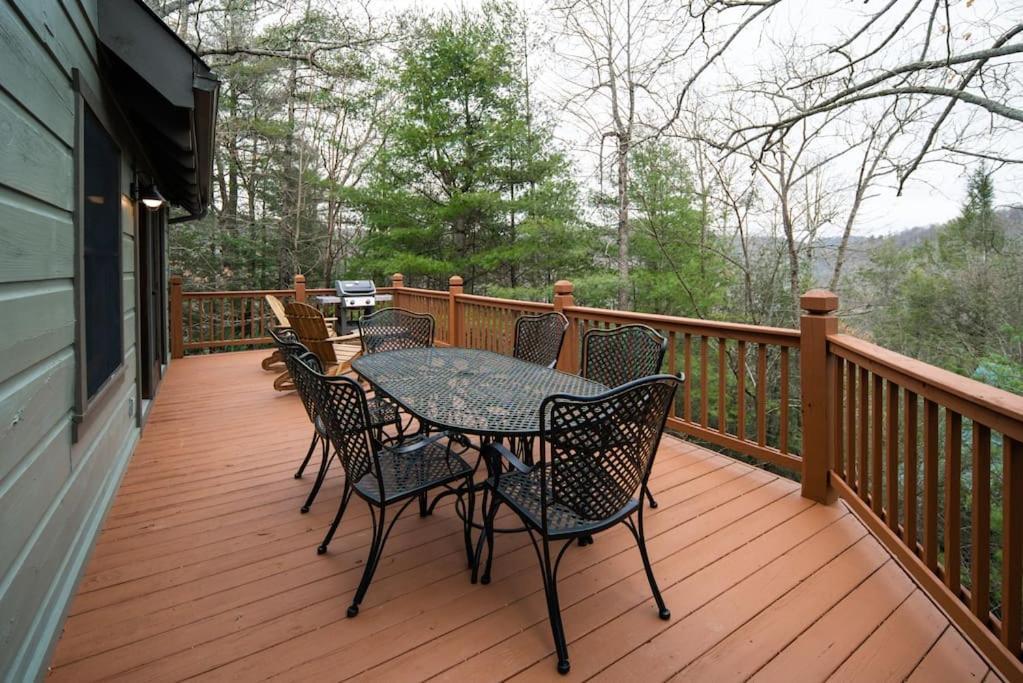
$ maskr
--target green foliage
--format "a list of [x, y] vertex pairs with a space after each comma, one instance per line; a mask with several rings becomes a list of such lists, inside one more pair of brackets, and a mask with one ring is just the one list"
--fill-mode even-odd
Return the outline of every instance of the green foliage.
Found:
[[489, 5], [482, 14], [465, 13], [422, 19], [401, 49], [393, 85], [401, 100], [388, 121], [388, 143], [378, 157], [366, 186], [347, 192], [347, 199], [363, 216], [368, 230], [353, 268], [379, 279], [400, 271], [411, 285], [443, 287], [451, 273], [464, 276], [467, 289], [537, 294], [551, 286], [554, 277], [568, 277], [586, 266], [595, 244], [589, 230], [575, 218], [576, 193], [565, 158], [553, 147], [550, 130], [528, 112], [522, 58], [517, 47], [522, 19], [506, 7]]
[[631, 272], [633, 295], [636, 309], [668, 314], [703, 317], [722, 301], [727, 279], [724, 259], [720, 256], [725, 250], [722, 240], [708, 230], [705, 217], [699, 209], [694, 207], [696, 200], [685, 161], [676, 149], [666, 144], [649, 144], [634, 152], [632, 162], [632, 194], [636, 211], [629, 254], [638, 262]]
[[864, 299], [875, 302], [864, 326], [879, 344], [961, 374], [1013, 385], [1011, 377], [1023, 368], [1023, 247], [1018, 239], [1008, 239], [994, 209], [994, 188], [987, 170], [981, 168], [970, 178], [961, 215], [940, 230], [937, 239], [909, 252], [886, 242], [872, 253], [870, 265], [863, 271], [861, 285], [868, 291]]

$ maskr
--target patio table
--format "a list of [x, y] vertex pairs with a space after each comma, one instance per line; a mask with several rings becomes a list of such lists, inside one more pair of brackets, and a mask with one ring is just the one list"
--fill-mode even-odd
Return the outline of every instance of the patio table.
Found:
[[557, 393], [591, 396], [607, 391], [606, 386], [583, 378], [500, 354], [476, 349], [434, 347], [397, 350], [366, 355], [352, 361], [352, 368], [381, 393], [394, 401], [425, 424], [440, 430], [477, 436], [486, 442], [505, 438], [518, 440], [539, 435], [540, 429], [539, 410], [544, 397]]

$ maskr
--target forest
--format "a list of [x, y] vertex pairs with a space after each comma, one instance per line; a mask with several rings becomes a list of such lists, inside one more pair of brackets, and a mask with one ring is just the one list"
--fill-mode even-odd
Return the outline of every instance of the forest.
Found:
[[[215, 166], [214, 208], [204, 221], [175, 226], [169, 237], [172, 271], [183, 276], [188, 290], [280, 287], [302, 272], [312, 286], [327, 286], [338, 277], [370, 277], [382, 285], [396, 271], [412, 286], [443, 288], [452, 273], [464, 276], [467, 292], [548, 301], [554, 280], [571, 279], [583, 304], [778, 326], [797, 326], [799, 294], [816, 285], [839, 293], [844, 328], [893, 349], [1016, 392], [1023, 390], [1023, 233], [1012, 203], [1021, 146], [1020, 55], [1023, 11], [1011, 2], [801, 3], [794, 0], [584, 0], [521, 4], [491, 0], [473, 6], [302, 0], [149, 0], [151, 7], [206, 59], [223, 80]], [[959, 214], [912, 241], [864, 237], [872, 220], [915, 183], [956, 202]], [[814, 31], [796, 30], [802, 12]]]

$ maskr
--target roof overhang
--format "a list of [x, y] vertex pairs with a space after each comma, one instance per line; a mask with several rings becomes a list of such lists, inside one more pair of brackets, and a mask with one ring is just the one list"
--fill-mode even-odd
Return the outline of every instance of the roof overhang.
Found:
[[209, 205], [219, 81], [202, 59], [139, 0], [99, 0], [99, 32], [106, 78], [111, 85], [110, 89], [134, 130], [138, 142], [144, 149], [150, 172], [166, 199], [194, 216], [203, 215]]

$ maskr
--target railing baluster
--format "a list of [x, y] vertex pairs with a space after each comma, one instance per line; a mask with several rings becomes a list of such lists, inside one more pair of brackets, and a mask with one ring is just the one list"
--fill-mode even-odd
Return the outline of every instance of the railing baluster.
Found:
[[746, 342], [739, 340], [737, 347], [737, 399], [738, 403], [737, 416], [737, 435], [740, 441], [746, 440]]
[[886, 486], [887, 500], [885, 514], [886, 520], [890, 529], [898, 535], [899, 529], [899, 508], [898, 504], [899, 484], [899, 463], [899, 388], [897, 384], [889, 381], [887, 385], [886, 456]]
[[874, 374], [871, 396], [871, 411], [872, 415], [871, 438], [871, 502], [874, 513], [880, 517], [883, 512], [883, 464], [882, 441], [883, 434], [882, 430], [883, 406], [883, 379], [880, 375]]
[[783, 453], [788, 453], [789, 421], [789, 356], [787, 347], [780, 347], [780, 404], [779, 427], [779, 450]]
[[924, 505], [923, 518], [924, 526], [924, 560], [927, 567], [933, 572], [937, 573], [938, 537], [937, 531], [938, 511], [938, 404], [926, 399], [924, 405]]
[[856, 417], [857, 405], [857, 382], [858, 370], [854, 363], [847, 362], [848, 374], [846, 405], [846, 418], [847, 422], [846, 439], [846, 456], [847, 474], [846, 481], [854, 491], [858, 489], [856, 460], [857, 460], [856, 446], [857, 440], [856, 431], [857, 421]]
[[684, 411], [684, 419], [690, 422], [692, 418], [691, 409], [692, 365], [692, 335], [689, 333], [685, 333], [683, 342], [684, 356], [684, 370], [686, 377], [686, 381], [683, 386], [684, 403], [683, 407]]
[[958, 596], [960, 591], [960, 522], [961, 442], [962, 420], [959, 414], [946, 409], [945, 468], [945, 492], [944, 537], [945, 559], [945, 582], [954, 595]]
[[[675, 376], [678, 372], [677, 367], [677, 333], [673, 330], [668, 333], [668, 373]], [[669, 417], [677, 417], [677, 393], [676, 399], [671, 402]], [[688, 377], [686, 377], [684, 382], [688, 383]]]
[[834, 464], [835, 472], [847, 482], [848, 478], [845, 470], [844, 445], [844, 407], [843, 403], [844, 389], [845, 361], [840, 357], [831, 355], [830, 359], [832, 364], [833, 382], [832, 380], [834, 410], [833, 411], [833, 438], [832, 447], [835, 459]]
[[709, 381], [708, 373], [709, 339], [706, 335], [700, 337], [700, 381], [701, 385], [700, 408], [700, 424], [705, 427], [709, 425], [709, 402], [708, 391]]
[[859, 495], [864, 501], [868, 501], [869, 493], [869, 399], [870, 374], [867, 368], [861, 366], [860, 371], [859, 385], [860, 389], [859, 422]]
[[762, 446], [766, 444], [766, 412], [767, 408], [766, 391], [766, 345], [760, 342], [757, 346], [757, 373], [758, 377], [757, 386], [757, 436], [758, 444]]
[[717, 338], [718, 354], [718, 396], [717, 405], [718, 431], [723, 434], [727, 432], [726, 397], [726, 340], [723, 338]]
[[990, 506], [991, 436], [989, 427], [974, 422], [972, 426], [972, 494], [971, 517], [971, 607], [974, 615], [984, 623], [989, 622], [990, 604]]
[[1002, 594], [1002, 628], [1001, 641], [1014, 656], [1020, 656], [1021, 602], [1021, 593], [1023, 589], [1023, 522], [1023, 444], [1005, 435], [1003, 442], [1003, 535]]
[[918, 428], [917, 395], [907, 389], [905, 393], [904, 410], [905, 455], [904, 476], [904, 531], [903, 540], [914, 554], [918, 554], [917, 529], [917, 432]]

